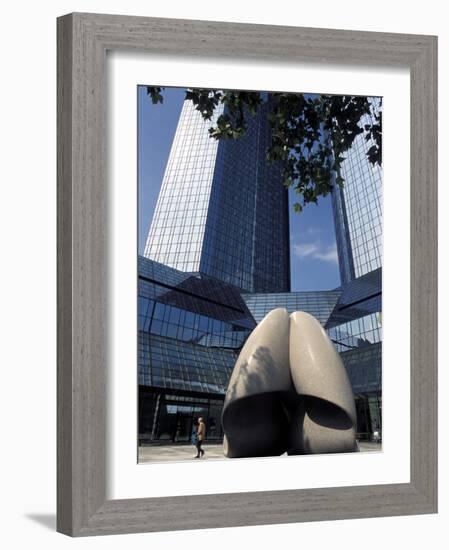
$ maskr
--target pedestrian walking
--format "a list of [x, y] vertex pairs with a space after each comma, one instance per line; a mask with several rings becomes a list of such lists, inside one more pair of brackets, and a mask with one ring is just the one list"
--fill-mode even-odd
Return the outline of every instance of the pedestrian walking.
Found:
[[202, 417], [198, 417], [198, 424], [196, 434], [196, 442], [197, 454], [194, 458], [199, 458], [203, 457], [205, 453], [203, 449], [202, 448], [202, 444], [205, 439], [206, 427], [206, 426]]

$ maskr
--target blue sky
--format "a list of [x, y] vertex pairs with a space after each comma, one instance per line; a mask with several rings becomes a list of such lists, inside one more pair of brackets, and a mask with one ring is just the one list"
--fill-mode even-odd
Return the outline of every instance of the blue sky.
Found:
[[[155, 206], [181, 109], [185, 91], [181, 88], [166, 88], [163, 93], [164, 104], [153, 105], [146, 93], [145, 85], [138, 89], [138, 161], [139, 195], [138, 205], [139, 217], [139, 254], [143, 253], [146, 238]], [[340, 285], [335, 238], [330, 197], [320, 199], [318, 205], [307, 205], [301, 213], [294, 213], [291, 205], [295, 200], [294, 192], [290, 191], [290, 234], [291, 256], [291, 282], [292, 290], [323, 290], [335, 288]]]

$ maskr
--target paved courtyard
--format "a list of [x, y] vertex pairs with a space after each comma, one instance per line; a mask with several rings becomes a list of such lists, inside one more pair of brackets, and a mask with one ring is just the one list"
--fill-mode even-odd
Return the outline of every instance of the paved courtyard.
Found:
[[[197, 449], [192, 445], [166, 445], [162, 446], [156, 445], [154, 446], [147, 446], [139, 447], [139, 463], [175, 461], [198, 460], [194, 458]], [[204, 444], [205, 456], [200, 460], [209, 460], [226, 459], [223, 455], [222, 446], [220, 445]], [[366, 442], [359, 442], [359, 447], [361, 452], [378, 452], [382, 450], [382, 446], [378, 443]]]

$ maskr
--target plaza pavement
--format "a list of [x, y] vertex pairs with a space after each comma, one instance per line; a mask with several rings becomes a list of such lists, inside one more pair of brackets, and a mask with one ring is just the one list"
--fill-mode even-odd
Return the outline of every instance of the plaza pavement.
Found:
[[[143, 446], [139, 447], [138, 462], [143, 464], [153, 462], [182, 461], [190, 461], [226, 459], [223, 454], [222, 445], [210, 444], [204, 444], [203, 447], [205, 454], [202, 459], [195, 459], [196, 449], [193, 445], [159, 445]], [[359, 448], [361, 452], [378, 452], [382, 450], [382, 445], [377, 443], [369, 442], [359, 442]]]

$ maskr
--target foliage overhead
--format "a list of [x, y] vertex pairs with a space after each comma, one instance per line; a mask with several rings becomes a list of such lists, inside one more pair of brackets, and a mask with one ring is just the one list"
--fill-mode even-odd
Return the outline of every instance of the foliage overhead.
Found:
[[[363, 134], [369, 146], [366, 154], [371, 165], [382, 164], [382, 142], [381, 109], [377, 114], [367, 97], [319, 95], [273, 92], [268, 94], [259, 92], [195, 88], [186, 90], [186, 99], [191, 100], [204, 119], [212, 122], [209, 131], [210, 137], [216, 139], [238, 139], [246, 132], [249, 118], [255, 116], [260, 106], [265, 102], [270, 101], [268, 118], [271, 129], [271, 143], [267, 151], [267, 159], [272, 162], [279, 162], [282, 170], [284, 186], [293, 188], [300, 200], [293, 205], [296, 212], [309, 203], [317, 203], [320, 196], [325, 196], [331, 192], [334, 182], [342, 187], [344, 183], [340, 168], [345, 158], [344, 154], [351, 146], [358, 135]], [[154, 104], [163, 103], [162, 87], [148, 87], [147, 92]], [[213, 122], [214, 110], [221, 103], [224, 107], [223, 113]], [[371, 115], [368, 124], [363, 121], [364, 115]]]

